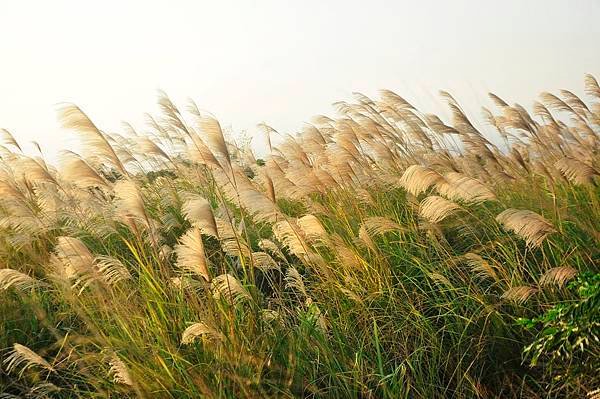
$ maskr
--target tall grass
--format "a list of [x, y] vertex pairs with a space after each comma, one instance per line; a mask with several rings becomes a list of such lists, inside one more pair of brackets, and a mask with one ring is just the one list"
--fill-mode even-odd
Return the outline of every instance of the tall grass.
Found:
[[[14, 136], [4, 130], [0, 178], [0, 346], [3, 350], [0, 377], [0, 397], [230, 397], [458, 398], [583, 397], [600, 387], [598, 332], [585, 335], [553, 360], [540, 351], [532, 363], [527, 356], [541, 329], [532, 321], [527, 329], [520, 320], [535, 320], [556, 305], [576, 304], [580, 297], [568, 282], [599, 270], [600, 208], [600, 88], [594, 77], [586, 76], [587, 103], [567, 91], [542, 95], [532, 114], [491, 94], [498, 110], [483, 110], [487, 121], [505, 141], [507, 149], [500, 149], [481, 133], [450, 94], [442, 93], [452, 112], [452, 122], [420, 112], [397, 94], [384, 90], [377, 101], [357, 93], [355, 103], [337, 102], [338, 117], [317, 116], [296, 136], [283, 136], [263, 123], [270, 154], [263, 160], [256, 160], [251, 151], [225, 138], [218, 121], [191, 103], [183, 113], [164, 95], [159, 99], [162, 115], [149, 118], [148, 134], [107, 134], [76, 106], [66, 104], [59, 113], [65, 127], [79, 132], [84, 153], [63, 152], [58, 167], [24, 154]], [[598, 303], [582, 308], [594, 327], [598, 327]]]

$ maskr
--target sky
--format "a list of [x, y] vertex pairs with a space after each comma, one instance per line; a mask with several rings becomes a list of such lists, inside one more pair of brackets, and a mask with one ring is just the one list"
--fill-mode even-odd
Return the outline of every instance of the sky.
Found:
[[[471, 114], [479, 115], [481, 105], [491, 105], [485, 93], [492, 91], [511, 103], [516, 102], [529, 107], [541, 92], [566, 88], [582, 96], [585, 72], [600, 78], [600, 0], [408, 1], [286, 1], [282, 0], [230, 1], [62, 1], [0, 0], [0, 126], [9, 130], [24, 145], [35, 139], [51, 159], [58, 150], [76, 146], [74, 133], [61, 129], [56, 117], [57, 104], [70, 101], [78, 105], [106, 132], [122, 132], [121, 121], [128, 121], [142, 132], [144, 112], [157, 113], [157, 90], [165, 90], [176, 103], [183, 106], [188, 98], [194, 99], [201, 109], [209, 110], [231, 129], [258, 135], [257, 123], [265, 122], [284, 133], [294, 133], [315, 114], [333, 114], [332, 102], [351, 99], [356, 91], [375, 97], [380, 88], [393, 90], [427, 112], [449, 115], [437, 93], [441, 89], [450, 91]], [[259, 151], [265, 144], [259, 136], [254, 140]]]

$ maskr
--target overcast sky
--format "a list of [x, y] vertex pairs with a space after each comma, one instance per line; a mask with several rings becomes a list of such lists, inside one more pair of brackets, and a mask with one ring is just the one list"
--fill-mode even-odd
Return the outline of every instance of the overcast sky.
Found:
[[60, 130], [56, 117], [56, 103], [68, 101], [80, 105], [101, 128], [118, 132], [122, 120], [141, 128], [144, 112], [156, 112], [156, 89], [164, 89], [179, 104], [191, 96], [201, 108], [210, 110], [226, 125], [255, 134], [255, 125], [263, 120], [282, 132], [295, 132], [316, 113], [331, 114], [333, 101], [350, 99], [354, 90], [373, 96], [380, 88], [392, 89], [427, 111], [444, 110], [436, 95], [439, 89], [449, 90], [472, 112], [478, 115], [481, 104], [489, 104], [485, 93], [492, 91], [509, 101], [529, 106], [540, 92], [566, 88], [582, 95], [584, 73], [591, 73], [600, 78], [600, 0], [543, 1], [521, 0], [485, 1], [229, 1], [58, 1], [0, 0], [0, 126], [8, 129], [23, 143], [36, 139], [49, 154], [73, 145], [73, 135]]

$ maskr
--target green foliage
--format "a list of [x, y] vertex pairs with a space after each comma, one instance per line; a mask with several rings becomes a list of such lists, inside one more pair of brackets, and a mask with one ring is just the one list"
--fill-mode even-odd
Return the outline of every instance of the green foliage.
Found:
[[592, 377], [584, 383], [592, 387], [600, 383], [600, 361], [600, 295], [600, 274], [587, 272], [580, 275], [568, 285], [568, 290], [574, 293], [575, 298], [555, 305], [538, 317], [520, 319], [519, 323], [529, 330], [535, 333], [533, 342], [524, 348], [524, 356], [532, 367], [542, 363], [544, 370], [554, 381], [565, 379], [581, 378], [581, 376]]

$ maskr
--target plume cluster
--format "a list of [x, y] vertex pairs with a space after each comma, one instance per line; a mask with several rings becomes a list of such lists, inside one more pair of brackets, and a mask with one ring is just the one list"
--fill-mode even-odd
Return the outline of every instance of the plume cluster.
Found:
[[[250, 139], [224, 128], [218, 120], [192, 103], [182, 111], [162, 92], [159, 98], [160, 115], [148, 115], [145, 128], [125, 124], [122, 133], [102, 131], [82, 109], [70, 103], [60, 107], [59, 117], [64, 127], [75, 132], [83, 145], [80, 153], [64, 151], [56, 167], [45, 159], [40, 145], [36, 156], [28, 155], [12, 133], [0, 128], [0, 311], [0, 331], [7, 350], [0, 380], [21, 396], [52, 395], [96, 397], [114, 393], [118, 396], [238, 397], [293, 396], [328, 397], [516, 397], [577, 396], [592, 390], [593, 372], [574, 379], [549, 377], [535, 382], [546, 371], [521, 368], [523, 376], [513, 371], [531, 334], [523, 334], [512, 321], [519, 317], [543, 313], [559, 302], [583, 304], [581, 312], [596, 310], [566, 283], [598, 272], [600, 143], [600, 85], [589, 75], [584, 80], [588, 101], [567, 90], [542, 94], [530, 109], [490, 94], [490, 108], [484, 108], [485, 131], [449, 92], [440, 92], [450, 111], [448, 119], [422, 112], [398, 94], [384, 89], [376, 99], [355, 92], [352, 100], [335, 103], [335, 115], [317, 115], [296, 134], [280, 133], [263, 122], [257, 127], [267, 136], [268, 152], [260, 160], [250, 147]], [[599, 354], [594, 336], [574, 339], [578, 353], [564, 365], [569, 368]]]

